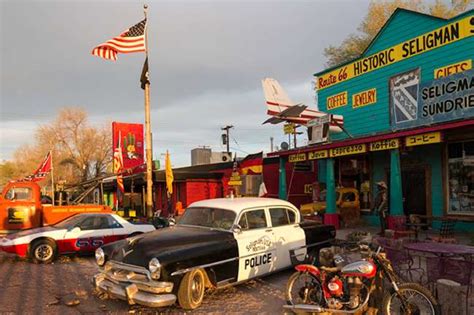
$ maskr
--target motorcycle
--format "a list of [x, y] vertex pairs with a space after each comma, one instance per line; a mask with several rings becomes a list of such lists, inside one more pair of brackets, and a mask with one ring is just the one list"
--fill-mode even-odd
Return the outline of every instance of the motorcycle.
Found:
[[[312, 264], [300, 264], [295, 267], [296, 271], [288, 280], [286, 292], [287, 305], [283, 306], [289, 310], [319, 313], [352, 314], [367, 311], [372, 295], [375, 295], [376, 289], [382, 289], [378, 292], [384, 292], [382, 306], [378, 305], [383, 314], [406, 314], [435, 315], [439, 314], [439, 306], [429, 290], [416, 283], [401, 283], [380, 245], [374, 252], [368, 245], [358, 244], [356, 249], [359, 249], [363, 258], [354, 262], [349, 262], [349, 257], [343, 254], [335, 254], [333, 260], [333, 267], [316, 267], [313, 260]], [[381, 288], [383, 278], [388, 279], [389, 290]]]

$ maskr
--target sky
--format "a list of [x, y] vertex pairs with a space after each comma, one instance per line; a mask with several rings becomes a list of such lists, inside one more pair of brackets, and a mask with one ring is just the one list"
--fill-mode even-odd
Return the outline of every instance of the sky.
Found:
[[[173, 166], [185, 166], [191, 163], [190, 149], [207, 145], [214, 151], [225, 151], [225, 146], [221, 144], [221, 126], [232, 125], [230, 141], [231, 151], [242, 157], [250, 153], [270, 151], [270, 137], [274, 137], [274, 146], [289, 140], [283, 133], [283, 125], [261, 125], [267, 118], [261, 82], [266, 76], [277, 79], [293, 100], [316, 108], [312, 86], [312, 74], [325, 68], [324, 48], [330, 45], [338, 45], [349, 33], [354, 33], [366, 13], [369, 4], [367, 0], [255, 1], [161, 1], [148, 1], [148, 35], [151, 107], [154, 159], [163, 159], [162, 154], [169, 149]], [[112, 121], [136, 123], [144, 123], [144, 95], [139, 83], [144, 53], [119, 54], [117, 62], [109, 61], [90, 55], [92, 48], [117, 35], [143, 19], [143, 1], [16, 1], [0, 0], [0, 161], [12, 159], [14, 151], [22, 144], [33, 143], [36, 128], [53, 120], [62, 107], [71, 106], [82, 107], [88, 112], [91, 123], [97, 126], [110, 125]], [[305, 143], [305, 135], [300, 135], [298, 141]]]

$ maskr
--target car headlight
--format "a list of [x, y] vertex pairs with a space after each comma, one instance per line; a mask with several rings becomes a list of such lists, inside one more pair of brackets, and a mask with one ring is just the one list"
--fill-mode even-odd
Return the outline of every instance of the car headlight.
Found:
[[151, 277], [155, 280], [158, 280], [160, 277], [161, 269], [161, 265], [158, 259], [156, 258], [152, 258], [149, 262], [148, 268], [151, 273]]
[[103, 266], [105, 262], [105, 254], [102, 248], [98, 248], [97, 250], [96, 248], [95, 255], [96, 261], [99, 266]]

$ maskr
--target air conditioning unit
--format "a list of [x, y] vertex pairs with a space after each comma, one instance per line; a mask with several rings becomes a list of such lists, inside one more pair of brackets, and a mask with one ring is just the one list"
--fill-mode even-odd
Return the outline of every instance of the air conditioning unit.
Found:
[[221, 158], [222, 162], [230, 162], [232, 159], [231, 153], [223, 152]]
[[324, 142], [328, 141], [330, 123], [332, 119], [332, 114], [328, 114], [318, 118], [311, 119], [307, 124], [308, 138], [308, 144], [315, 144]]
[[223, 152], [212, 152], [211, 156], [210, 163], [219, 163], [228, 162], [232, 161], [232, 157], [231, 153]]

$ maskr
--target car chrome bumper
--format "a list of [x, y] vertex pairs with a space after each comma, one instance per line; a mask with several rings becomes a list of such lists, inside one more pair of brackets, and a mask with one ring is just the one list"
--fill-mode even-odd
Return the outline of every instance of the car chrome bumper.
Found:
[[163, 307], [171, 305], [176, 302], [176, 296], [171, 293], [173, 288], [173, 283], [169, 282], [151, 280], [147, 276], [146, 269], [140, 270], [140, 267], [116, 263], [112, 263], [108, 262], [103, 270], [92, 278], [94, 285], [99, 291], [107, 293], [109, 296], [125, 300], [131, 305], [138, 304], [150, 307]]

